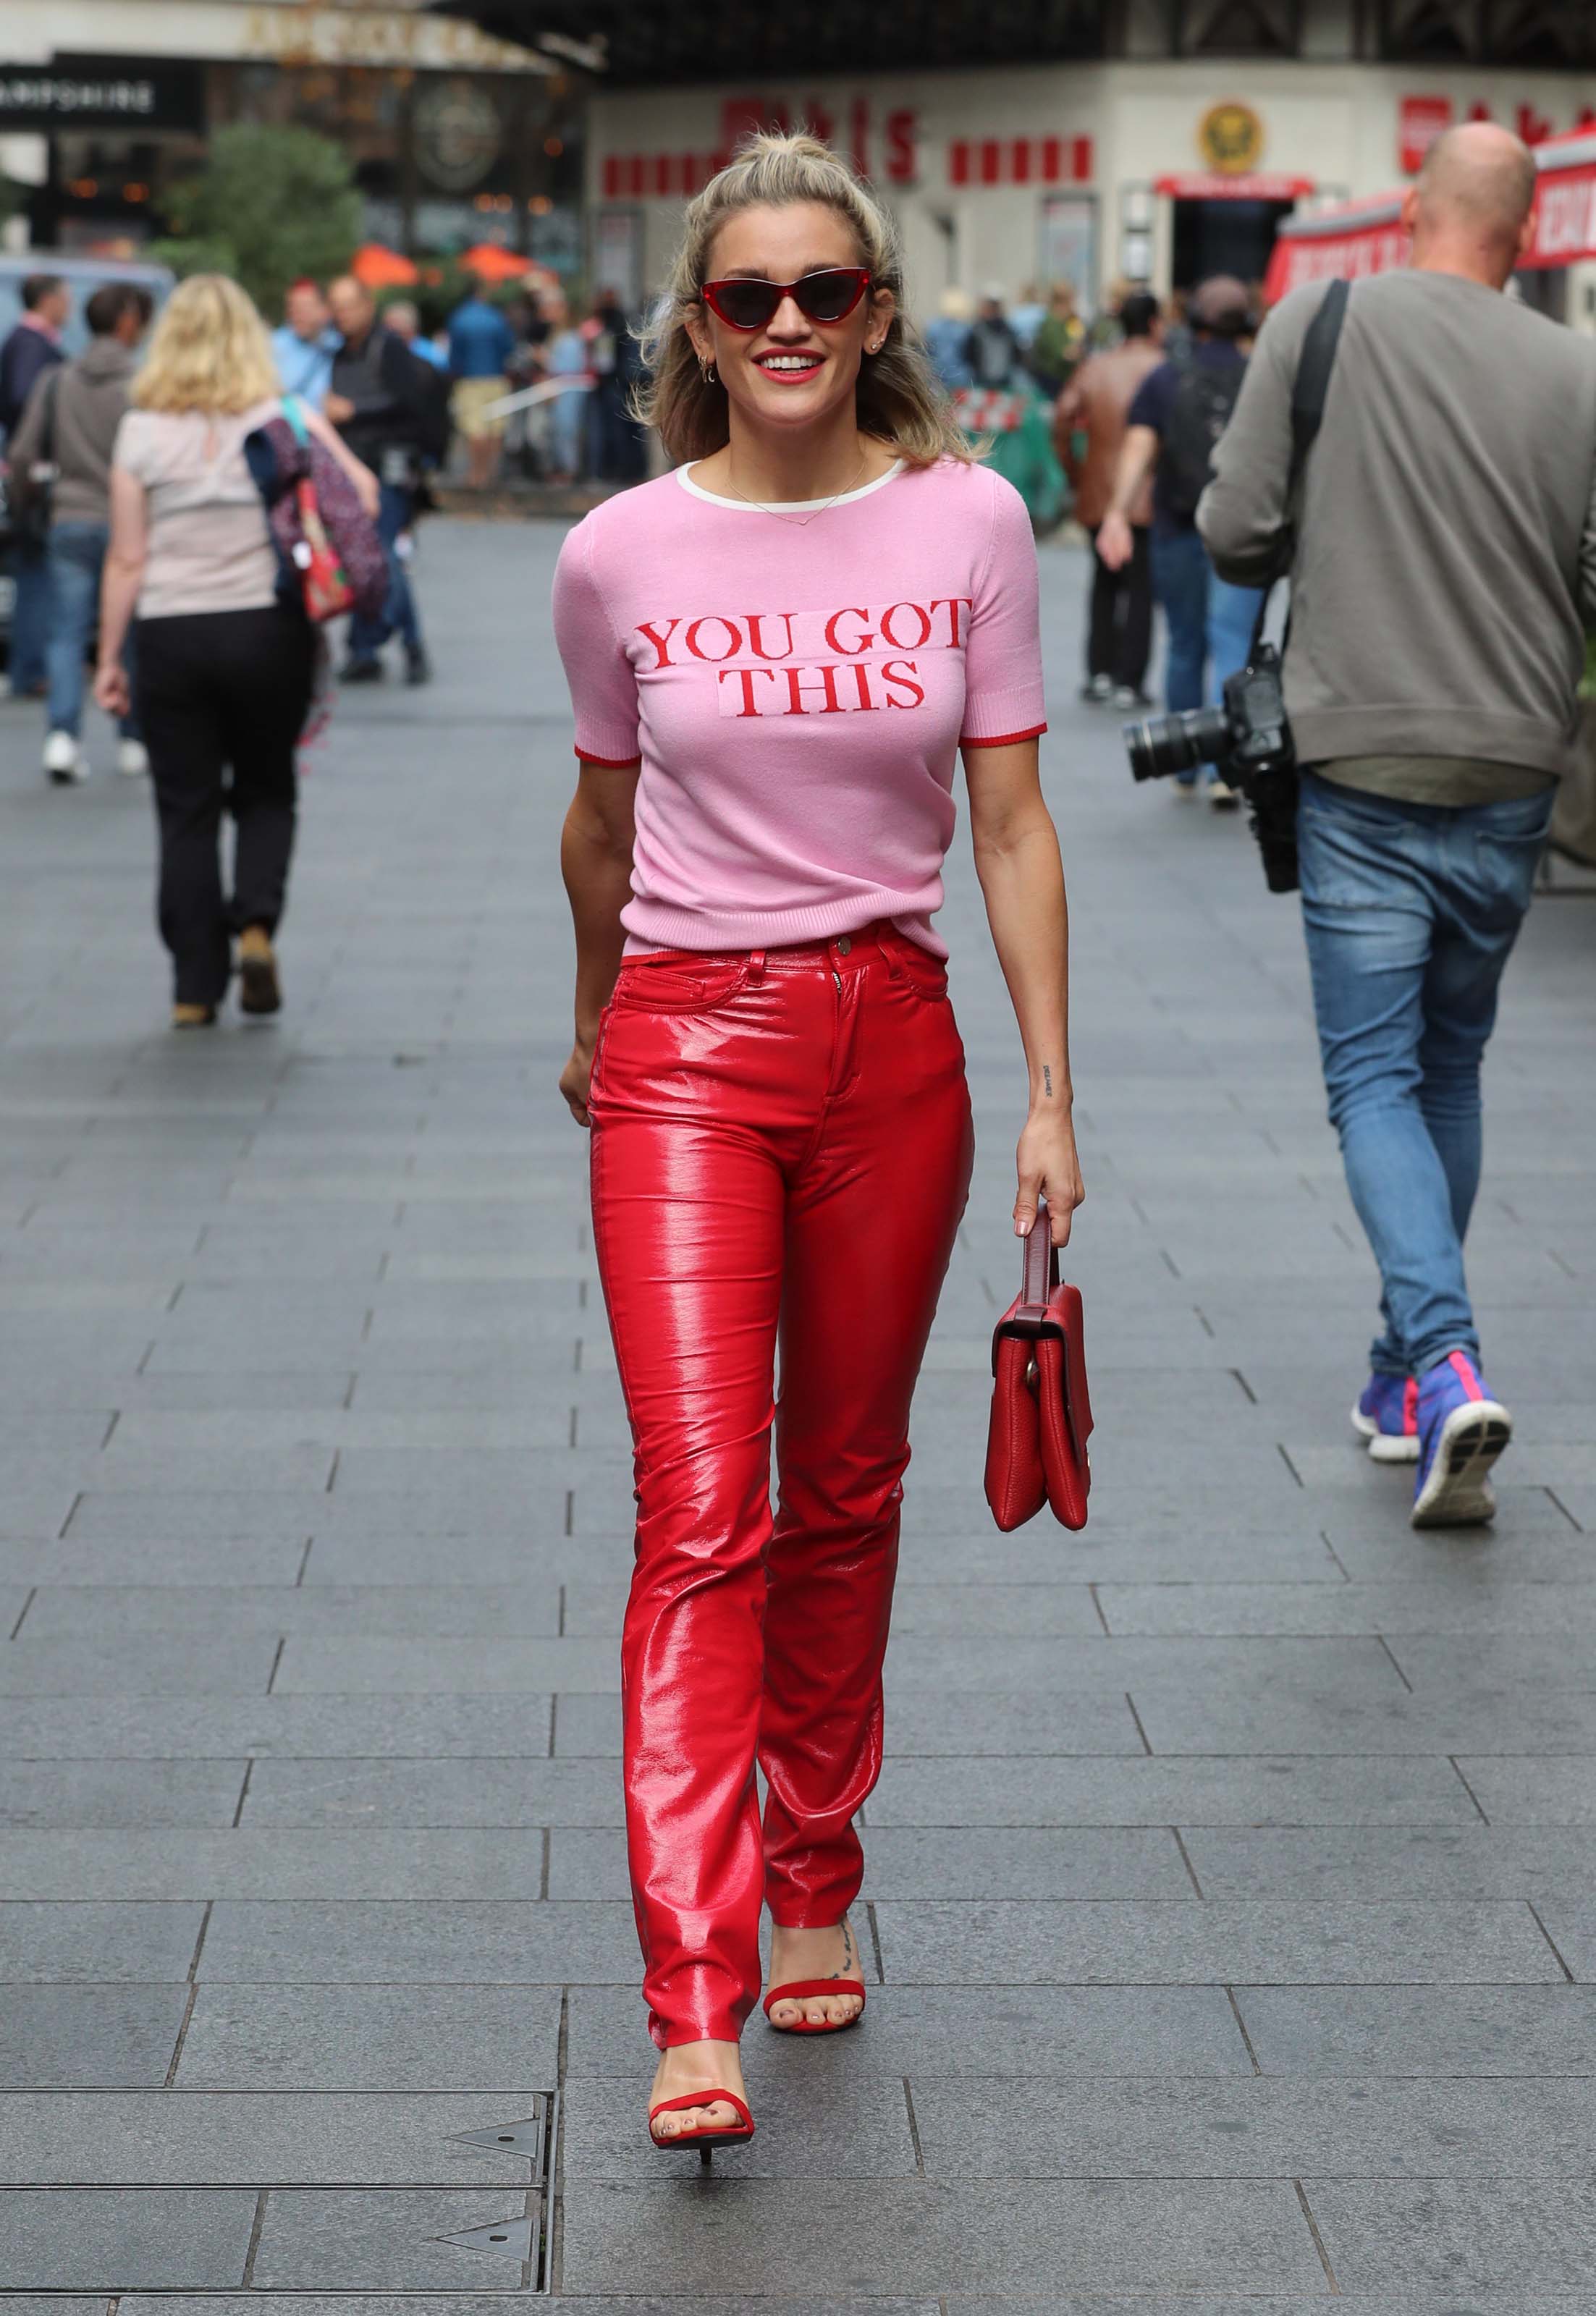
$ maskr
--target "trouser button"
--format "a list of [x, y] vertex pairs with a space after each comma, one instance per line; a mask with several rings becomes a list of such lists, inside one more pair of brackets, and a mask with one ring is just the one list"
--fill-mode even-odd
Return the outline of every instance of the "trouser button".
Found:
[[851, 939], [845, 935], [839, 938], [835, 944], [838, 954], [845, 957], [850, 954], [851, 946]]

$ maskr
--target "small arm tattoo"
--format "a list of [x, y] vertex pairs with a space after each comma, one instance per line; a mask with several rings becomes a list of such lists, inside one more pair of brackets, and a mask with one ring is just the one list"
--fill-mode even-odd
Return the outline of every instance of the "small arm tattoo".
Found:
[[1049, 1064], [1044, 1064], [1043, 1068], [1044, 1088], [1045, 1097], [1050, 1099], [1053, 1091], [1051, 1069]]

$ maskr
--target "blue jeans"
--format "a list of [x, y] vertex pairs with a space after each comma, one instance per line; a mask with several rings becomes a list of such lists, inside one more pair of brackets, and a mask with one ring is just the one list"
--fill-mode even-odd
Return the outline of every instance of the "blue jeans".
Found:
[[[46, 557], [49, 597], [47, 726], [77, 735], [80, 728], [85, 689], [85, 653], [97, 610], [102, 571], [109, 538], [107, 524], [71, 521], [54, 523], [49, 533]], [[129, 628], [122, 656], [131, 686], [136, 683], [133, 628]], [[122, 717], [120, 730], [126, 738], [139, 737], [136, 717]]]
[[1480, 1176], [1482, 1145], [1480, 1067], [1495, 1017], [1499, 981], [1529, 904], [1555, 793], [1464, 809], [1418, 805], [1343, 788], [1303, 772], [1297, 833], [1306, 941], [1330, 1115], [1340, 1138], [1349, 1189], [1380, 1269], [1384, 1326], [1370, 1352], [1378, 1373], [1421, 1376], [1455, 1348], [1478, 1361], [1479, 1343], [1465, 1278], [1463, 1244]]
[[[1155, 526], [1152, 542], [1152, 566], [1155, 591], [1165, 615], [1168, 629], [1164, 703], [1170, 712], [1181, 712], [1217, 703], [1224, 681], [1245, 664], [1260, 600], [1260, 590], [1234, 585], [1216, 575], [1197, 530], [1173, 530]], [[1198, 777], [1193, 772], [1178, 776], [1188, 786]]]
[[13, 560], [15, 589], [9, 650], [9, 680], [13, 693], [31, 692], [46, 681], [46, 652], [49, 616], [49, 588], [46, 555], [19, 543]]
[[349, 656], [356, 661], [374, 658], [383, 644], [397, 631], [407, 649], [419, 648], [422, 641], [419, 617], [406, 566], [396, 551], [397, 538], [408, 527], [412, 513], [412, 494], [407, 486], [381, 482], [378, 525], [388, 567], [389, 589], [383, 610], [376, 619], [361, 614], [352, 615], [348, 634]]

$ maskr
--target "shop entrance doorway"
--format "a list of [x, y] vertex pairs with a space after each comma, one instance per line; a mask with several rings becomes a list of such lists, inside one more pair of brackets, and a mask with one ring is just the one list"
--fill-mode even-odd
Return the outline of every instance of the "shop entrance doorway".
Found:
[[1295, 201], [1266, 199], [1178, 198], [1172, 203], [1172, 282], [1176, 291], [1184, 293], [1215, 274], [1230, 274], [1251, 285], [1262, 282], [1280, 219], [1293, 212]]

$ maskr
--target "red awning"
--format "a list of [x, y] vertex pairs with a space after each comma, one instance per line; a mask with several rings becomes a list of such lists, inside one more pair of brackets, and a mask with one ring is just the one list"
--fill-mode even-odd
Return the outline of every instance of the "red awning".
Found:
[[1559, 268], [1596, 255], [1596, 134], [1587, 128], [1547, 141], [1534, 150], [1540, 178], [1536, 202], [1533, 239], [1523, 263], [1529, 269]]
[[1335, 206], [1317, 213], [1284, 219], [1279, 229], [1264, 281], [1265, 302], [1272, 305], [1302, 283], [1333, 278], [1358, 279], [1406, 264], [1411, 240], [1401, 221], [1404, 195], [1396, 193]]
[[1317, 189], [1314, 180], [1280, 174], [1224, 174], [1217, 173], [1183, 173], [1164, 175], [1155, 181], [1155, 192], [1178, 200], [1241, 200], [1289, 202], [1313, 193]]

